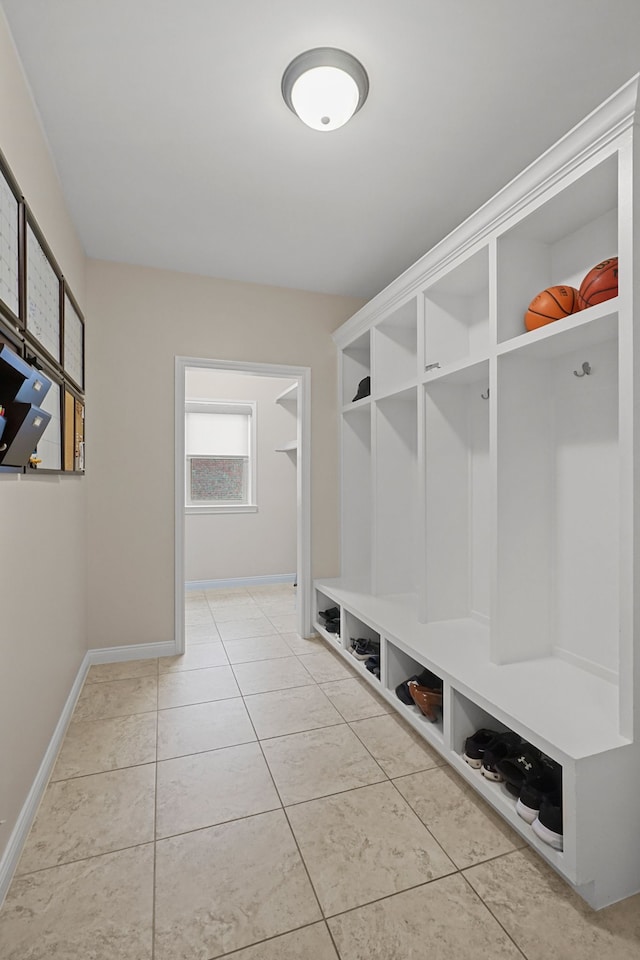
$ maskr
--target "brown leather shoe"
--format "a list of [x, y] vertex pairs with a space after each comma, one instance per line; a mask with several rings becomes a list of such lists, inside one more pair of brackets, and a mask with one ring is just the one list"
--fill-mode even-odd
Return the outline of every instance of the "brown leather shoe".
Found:
[[409, 681], [408, 686], [413, 700], [421, 711], [431, 722], [435, 722], [438, 718], [438, 709], [442, 707], [443, 700], [442, 691], [422, 686], [415, 681]]

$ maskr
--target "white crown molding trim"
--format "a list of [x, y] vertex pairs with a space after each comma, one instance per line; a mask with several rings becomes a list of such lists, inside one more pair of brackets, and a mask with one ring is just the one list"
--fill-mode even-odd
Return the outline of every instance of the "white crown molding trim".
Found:
[[252, 586], [285, 583], [295, 583], [296, 579], [296, 574], [279, 574], [277, 575], [265, 575], [241, 578], [233, 578], [193, 581], [187, 581], [185, 584], [185, 590], [190, 591], [198, 591], [221, 588], [248, 587]]
[[391, 312], [401, 306], [424, 287], [435, 274], [447, 266], [452, 259], [468, 255], [475, 244], [481, 245], [490, 234], [498, 230], [520, 210], [588, 160], [615, 148], [616, 143], [635, 121], [640, 73], [633, 78], [587, 116], [504, 187], [363, 307], [332, 334], [334, 342], [343, 349]]

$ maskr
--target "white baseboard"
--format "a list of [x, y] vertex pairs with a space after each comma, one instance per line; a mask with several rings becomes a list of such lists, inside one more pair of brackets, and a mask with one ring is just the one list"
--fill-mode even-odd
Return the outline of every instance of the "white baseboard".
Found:
[[174, 655], [176, 651], [175, 640], [158, 642], [90, 649], [88, 655], [90, 665], [160, 657]]
[[32, 824], [51, 774], [90, 665], [175, 655], [176, 645], [174, 640], [154, 643], [92, 649], [85, 654], [39, 768], [19, 815], [6, 847], [0, 858], [0, 908], [4, 901]]
[[234, 578], [213, 580], [191, 581], [184, 582], [186, 591], [200, 591], [208, 589], [223, 588], [227, 588], [275, 584], [280, 583], [294, 583], [296, 580], [296, 574], [279, 574], [240, 578]]
[[88, 652], [83, 659], [37, 773], [19, 815], [6, 847], [0, 859], [0, 908], [4, 901], [33, 821], [51, 774], [71, 717], [91, 662]]

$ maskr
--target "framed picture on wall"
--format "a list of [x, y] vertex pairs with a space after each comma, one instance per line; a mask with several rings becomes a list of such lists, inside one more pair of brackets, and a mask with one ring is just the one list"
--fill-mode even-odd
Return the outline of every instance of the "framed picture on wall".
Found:
[[0, 309], [12, 320], [19, 322], [20, 310], [19, 306], [20, 278], [19, 253], [20, 243], [19, 239], [20, 229], [20, 200], [10, 175], [0, 154]]
[[27, 214], [26, 233], [26, 331], [57, 364], [61, 363], [61, 276], [56, 264], [43, 238], [31, 218]]
[[62, 364], [66, 374], [80, 390], [84, 390], [84, 319], [73, 296], [64, 282], [63, 355]]

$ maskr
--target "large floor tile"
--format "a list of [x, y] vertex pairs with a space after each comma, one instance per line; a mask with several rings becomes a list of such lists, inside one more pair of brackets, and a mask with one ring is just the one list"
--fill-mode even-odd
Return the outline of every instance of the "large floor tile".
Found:
[[388, 781], [345, 793], [300, 804], [288, 809], [289, 820], [324, 913], [330, 916], [454, 872], [455, 867], [410, 807]]
[[351, 722], [351, 727], [390, 778], [396, 777], [434, 767], [444, 762], [436, 752], [398, 718], [392, 715], [387, 715]]
[[94, 856], [153, 840], [155, 785], [155, 764], [150, 764], [48, 784], [18, 866], [17, 874], [21, 875], [64, 863]]
[[52, 776], [54, 781], [148, 763], [156, 761], [156, 733], [157, 721], [155, 712], [100, 720], [72, 722], [68, 728]]
[[78, 699], [73, 715], [73, 720], [89, 720], [131, 715], [153, 711], [157, 709], [158, 678], [154, 676], [134, 679], [117, 680], [100, 683], [85, 684]]
[[319, 652], [324, 649], [324, 641], [317, 636], [309, 638], [302, 637], [296, 632], [281, 633], [281, 637], [294, 654], [301, 656]]
[[234, 672], [242, 694], [246, 696], [253, 694], [294, 687], [314, 684], [314, 680], [297, 657], [292, 657], [242, 663], [234, 665]]
[[314, 922], [322, 917], [283, 811], [274, 811], [157, 842], [156, 885], [156, 927], [155, 960], [189, 960], [218, 957], [226, 953]]
[[245, 702], [259, 738], [270, 738], [332, 725], [343, 723], [343, 719], [319, 687], [313, 685], [266, 693], [246, 697]]
[[4, 960], [117, 960], [151, 960], [154, 856], [152, 843], [47, 870], [14, 880], [0, 914], [0, 953]]
[[227, 665], [228, 661], [222, 642], [219, 640], [207, 643], [203, 642], [191, 645], [187, 643], [185, 653], [181, 655], [160, 658], [158, 662], [160, 674], [197, 669], [208, 667]]
[[334, 680], [347, 679], [355, 675], [355, 671], [339, 656], [325, 648], [311, 654], [300, 657], [301, 661], [309, 672], [318, 683], [329, 682]]
[[272, 611], [266, 614], [268, 618], [276, 630], [280, 633], [286, 633], [295, 632], [297, 628], [297, 614], [294, 612], [283, 614], [278, 614]]
[[283, 616], [296, 614], [297, 610], [296, 598], [283, 597], [274, 597], [258, 598], [257, 603], [260, 608], [268, 617], [275, 616]]
[[256, 742], [159, 762], [157, 771], [156, 837], [165, 837], [276, 809], [281, 805], [259, 745]]
[[225, 604], [216, 608], [212, 608], [214, 619], [217, 624], [258, 619], [262, 619], [265, 615], [258, 605], [253, 601], [236, 604]]
[[196, 625], [206, 625], [213, 622], [212, 612], [207, 603], [202, 605], [189, 605], [185, 606], [185, 624], [189, 626]]
[[243, 639], [254, 637], [273, 635], [277, 633], [274, 627], [268, 619], [263, 614], [259, 617], [225, 622], [217, 622], [217, 627], [223, 641], [237, 639]]
[[86, 679], [87, 684], [92, 683], [152, 676], [156, 676], [158, 672], [158, 660], [154, 658], [144, 659], [98, 664], [94, 664], [89, 668]]
[[523, 960], [522, 955], [460, 875], [453, 875], [433, 882], [333, 918], [328, 921], [342, 960]]
[[263, 750], [284, 804], [291, 804], [352, 789], [387, 779], [383, 772], [346, 724], [324, 728], [263, 741]]
[[513, 830], [453, 771], [446, 767], [439, 768], [403, 777], [394, 781], [399, 790], [457, 866], [461, 869], [512, 851], [525, 845], [522, 838]]
[[325, 923], [317, 923], [293, 932], [285, 934], [264, 942], [242, 950], [233, 954], [232, 960], [339, 960]]
[[369, 718], [389, 713], [391, 709], [382, 698], [377, 696], [365, 682], [356, 678], [333, 681], [321, 684], [321, 689], [331, 701], [345, 720], [352, 721]]
[[203, 752], [256, 740], [256, 736], [242, 698], [238, 698], [194, 704], [158, 711], [158, 733], [157, 756], [159, 760]]
[[187, 646], [203, 643], [211, 643], [215, 641], [220, 641], [220, 636], [216, 627], [213, 621], [209, 624], [185, 625], [185, 637]]
[[231, 667], [227, 666], [214, 667], [163, 674], [158, 677], [158, 708], [162, 709], [194, 703], [238, 697], [240, 693], [232, 672]]
[[597, 912], [592, 911], [533, 851], [528, 849], [516, 852], [465, 871], [465, 876], [499, 921], [529, 960], [636, 960], [640, 955], [640, 894]]
[[277, 635], [272, 636], [254, 637], [245, 639], [227, 640], [224, 645], [229, 662], [233, 664], [268, 659], [277, 659], [291, 656], [291, 650], [281, 637]]
[[205, 597], [209, 605], [212, 610], [218, 609], [224, 606], [233, 605], [239, 605], [245, 603], [252, 603], [253, 599], [246, 588], [211, 588], [204, 591]]

